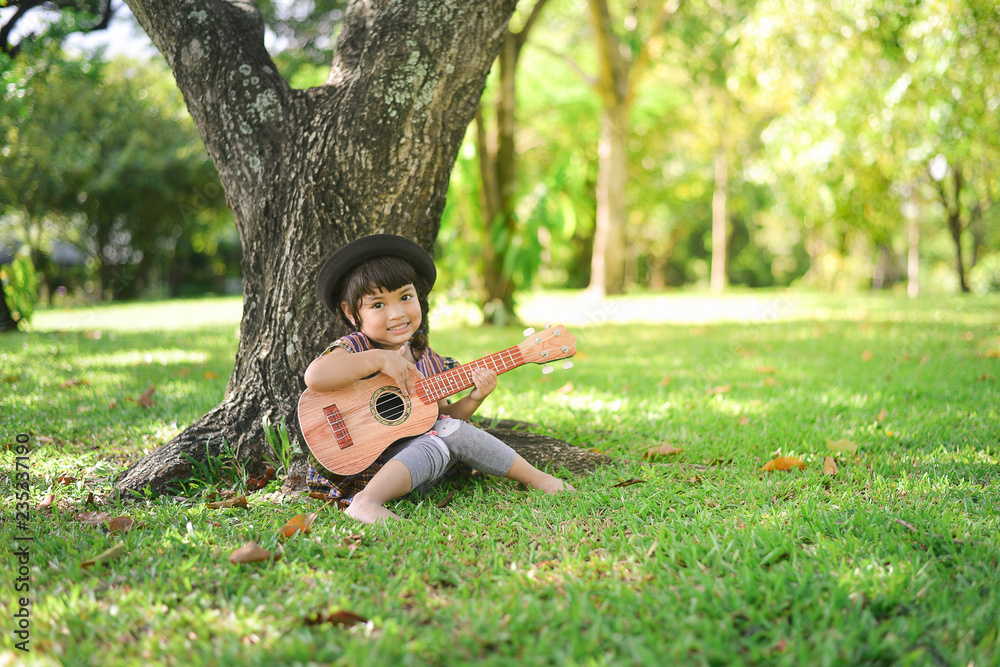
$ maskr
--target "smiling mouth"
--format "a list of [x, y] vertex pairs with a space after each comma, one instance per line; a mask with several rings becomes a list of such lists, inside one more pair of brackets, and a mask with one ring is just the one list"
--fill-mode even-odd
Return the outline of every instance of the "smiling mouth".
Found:
[[397, 332], [405, 329], [409, 327], [409, 323], [403, 323], [405, 324], [398, 325], [394, 327], [387, 328], [387, 331], [392, 332]]

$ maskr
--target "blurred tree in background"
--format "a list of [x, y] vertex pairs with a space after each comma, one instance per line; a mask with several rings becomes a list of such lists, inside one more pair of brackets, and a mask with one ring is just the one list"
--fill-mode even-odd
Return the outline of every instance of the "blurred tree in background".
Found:
[[[1000, 227], [1000, 13], [990, 0], [881, 0], [786, 3], [776, 0], [535, 0], [516, 14], [457, 162], [437, 244], [439, 263], [455, 298], [466, 298], [498, 323], [516, 316], [516, 295], [536, 287], [587, 287], [610, 292], [691, 285], [708, 287], [805, 285], [824, 289], [907, 288], [957, 292], [998, 283]], [[239, 278], [239, 242], [216, 178], [163, 60], [106, 59], [101, 53], [73, 56], [58, 49], [64, 35], [108, 23], [110, 3], [47, 3], [62, 10], [34, 40], [10, 28], [2, 37], [4, 85], [0, 127], [0, 239], [27, 244], [47, 294], [67, 285], [95, 298], [219, 291]], [[286, 79], [300, 89], [323, 83], [344, 2], [261, 0], [271, 50]], [[11, 28], [40, 3], [14, 1], [0, 11], [0, 25]], [[72, 244], [87, 264], [58, 264], [56, 243]]]

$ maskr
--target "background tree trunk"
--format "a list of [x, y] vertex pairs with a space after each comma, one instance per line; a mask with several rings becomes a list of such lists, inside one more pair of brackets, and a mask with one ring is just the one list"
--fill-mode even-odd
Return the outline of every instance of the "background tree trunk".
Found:
[[714, 172], [715, 180], [712, 203], [712, 242], [711, 265], [710, 288], [713, 293], [720, 293], [725, 289], [727, 282], [727, 245], [728, 241], [727, 218], [728, 166], [724, 140], [722, 140], [715, 156]]
[[223, 184], [242, 241], [244, 309], [234, 370], [222, 402], [171, 441], [132, 465], [116, 483], [122, 491], [161, 490], [167, 482], [191, 474], [183, 453], [200, 460], [218, 453], [224, 438], [251, 471], [260, 467], [267, 448], [259, 421], [265, 415], [275, 422], [285, 415], [293, 426], [305, 367], [340, 332], [315, 295], [316, 273], [328, 253], [356, 237], [380, 231], [407, 235], [432, 252], [454, 160], [515, 5], [513, 0], [446, 3], [435, 0], [355, 1], [346, 11], [327, 84], [308, 90], [291, 90], [265, 51], [263, 23], [254, 4], [235, 0], [215, 0], [194, 6], [172, 0], [129, 0], [128, 5], [169, 64]]

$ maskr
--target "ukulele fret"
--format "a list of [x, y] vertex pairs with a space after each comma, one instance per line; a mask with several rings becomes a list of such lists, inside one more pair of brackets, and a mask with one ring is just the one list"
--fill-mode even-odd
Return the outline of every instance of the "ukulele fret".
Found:
[[473, 373], [476, 368], [488, 368], [500, 374], [521, 366], [525, 363], [518, 347], [513, 347], [420, 381], [418, 392], [422, 399], [426, 396], [427, 401], [435, 401], [450, 396], [474, 385]]

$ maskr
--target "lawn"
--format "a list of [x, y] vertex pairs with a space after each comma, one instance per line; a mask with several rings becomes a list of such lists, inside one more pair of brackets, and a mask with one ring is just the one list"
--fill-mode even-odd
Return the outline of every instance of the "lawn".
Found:
[[[542, 375], [535, 366], [507, 373], [480, 412], [486, 417], [523, 419], [566, 441], [609, 454], [615, 462], [573, 482], [578, 494], [548, 497], [496, 478], [449, 481], [426, 496], [404, 498], [389, 507], [410, 521], [364, 528], [318, 500], [277, 494], [278, 481], [247, 495], [248, 507], [210, 508], [206, 504], [224, 490], [243, 491], [238, 473], [190, 481], [185, 492], [141, 501], [115, 499], [110, 481], [131, 461], [169, 438], [221, 399], [237, 345], [239, 300], [213, 299], [118, 305], [36, 313], [33, 332], [0, 336], [0, 492], [5, 508], [0, 602], [5, 628], [0, 664], [185, 665], [261, 664], [772, 665], [1000, 665], [1000, 299], [943, 298], [906, 301], [880, 296], [841, 297], [771, 293], [779, 309], [736, 321], [609, 323], [606, 316], [581, 319], [574, 369]], [[520, 342], [520, 330], [434, 328], [434, 349], [468, 360]], [[29, 516], [16, 517], [18, 434], [28, 434]], [[230, 554], [250, 539], [283, 556], [277, 561], [232, 565]], [[99, 511], [136, 521], [126, 533], [89, 524], [82, 513]], [[296, 514], [318, 512], [310, 532], [283, 539], [278, 532]], [[805, 470], [761, 472], [777, 456], [798, 458]], [[682, 451], [642, 460], [646, 451], [666, 444]], [[86, 562], [121, 543], [108, 564]], [[29, 654], [14, 648], [26, 623]], [[23, 548], [30, 575], [19, 576]]]

